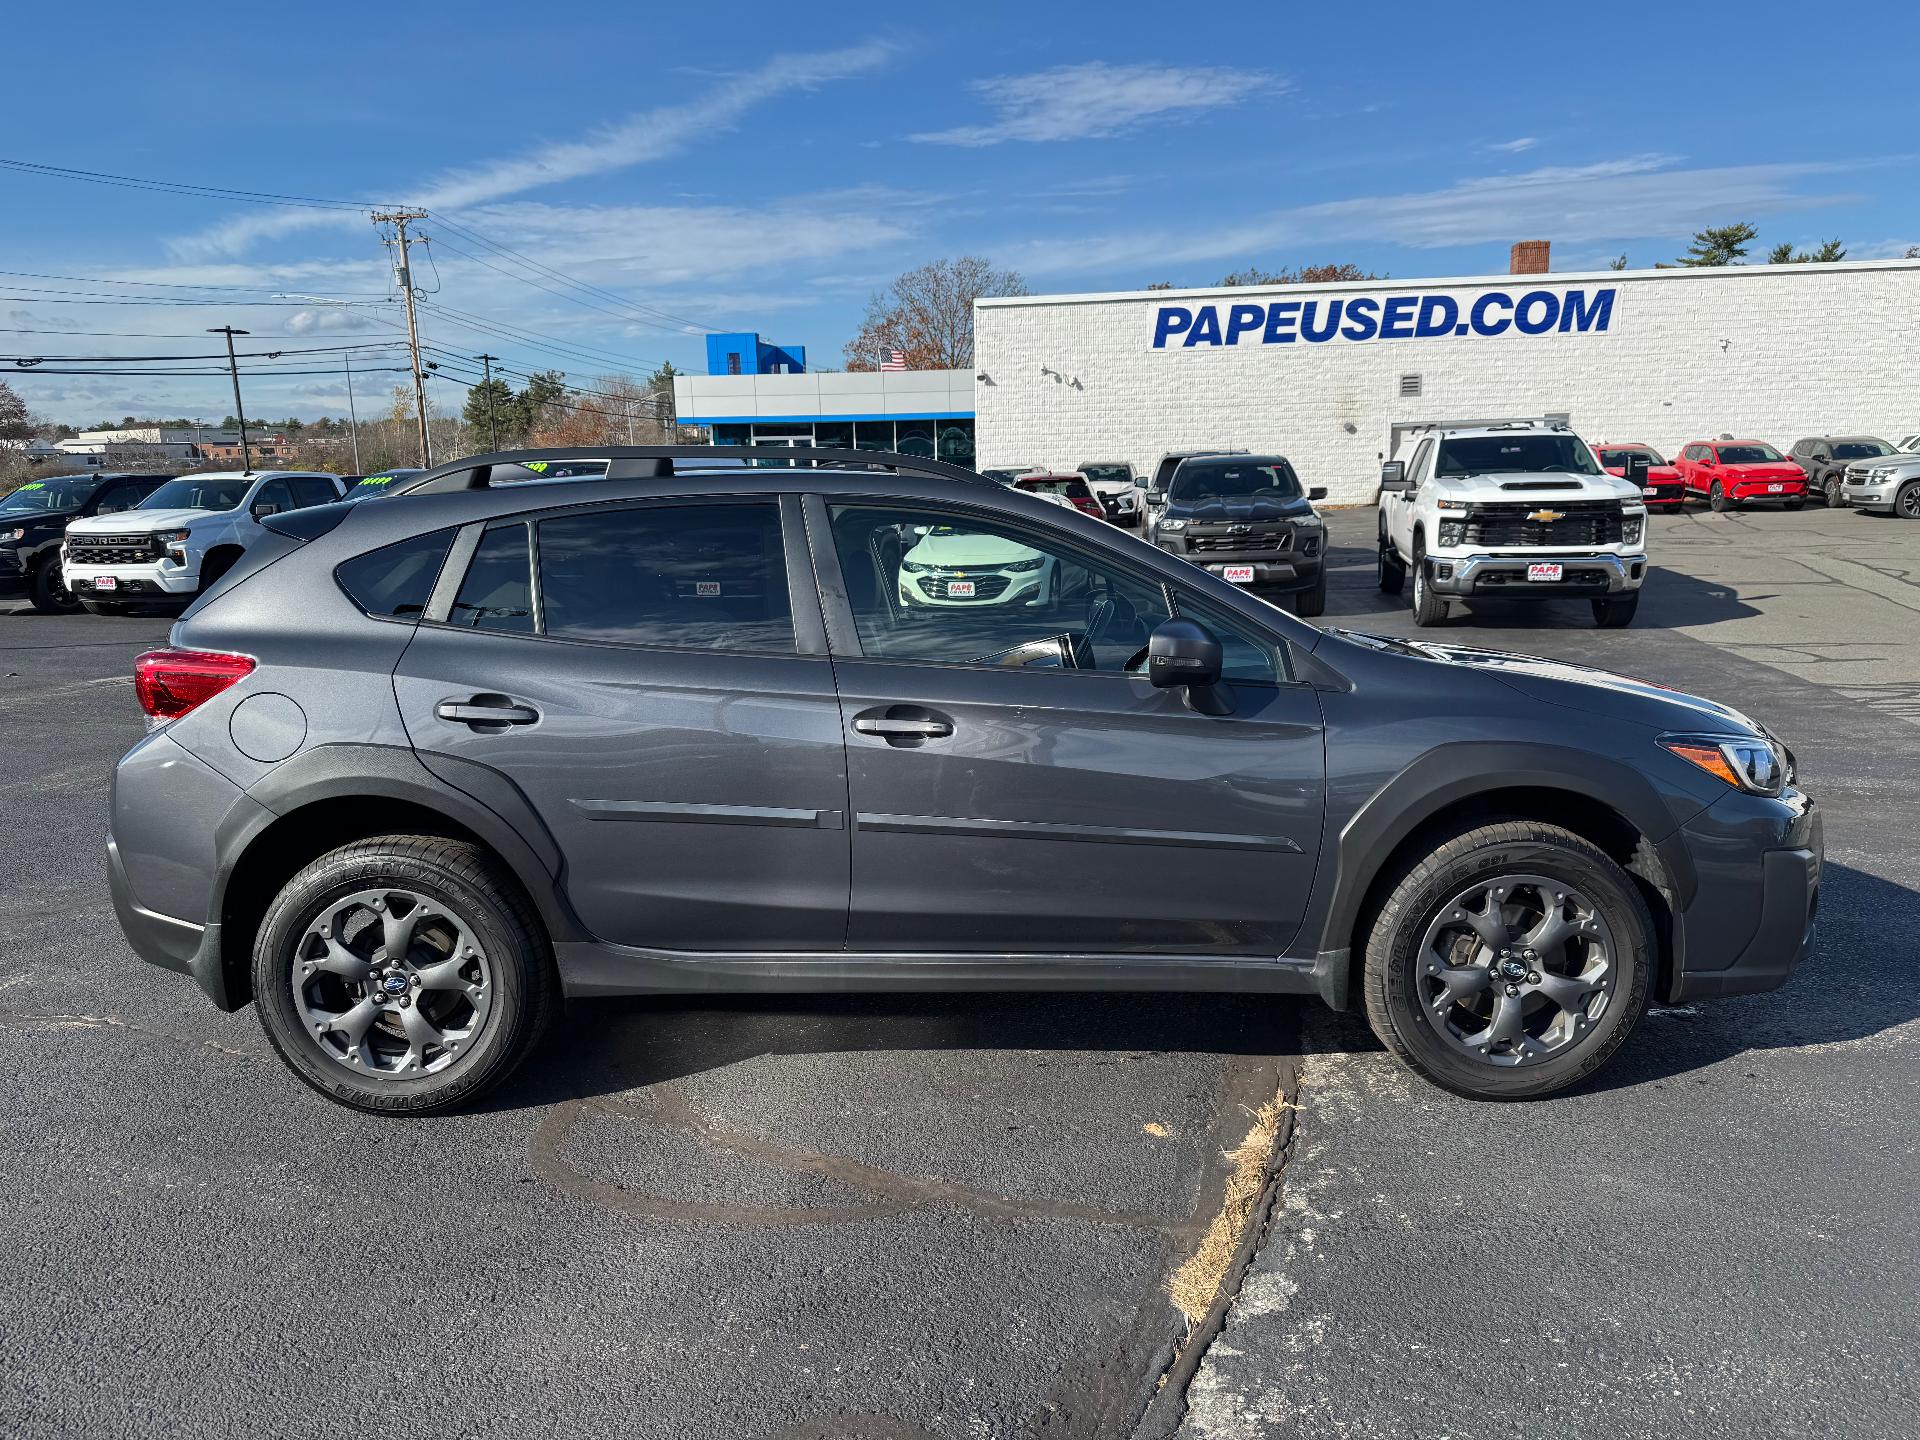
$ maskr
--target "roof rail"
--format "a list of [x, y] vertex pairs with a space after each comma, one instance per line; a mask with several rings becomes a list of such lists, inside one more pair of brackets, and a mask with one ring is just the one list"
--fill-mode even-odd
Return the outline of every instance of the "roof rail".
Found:
[[605, 470], [586, 479], [654, 479], [727, 467], [712, 462], [771, 462], [769, 468], [810, 462], [814, 467], [865, 470], [889, 470], [901, 475], [992, 484], [972, 470], [959, 465], [891, 452], [832, 447], [768, 445], [721, 446], [709, 445], [620, 445], [600, 447], [558, 447], [496, 452], [464, 457], [408, 478], [387, 491], [389, 496], [488, 489], [497, 483], [527, 483], [524, 476], [496, 483], [492, 474], [495, 468], [525, 469], [544, 464], [605, 462]]

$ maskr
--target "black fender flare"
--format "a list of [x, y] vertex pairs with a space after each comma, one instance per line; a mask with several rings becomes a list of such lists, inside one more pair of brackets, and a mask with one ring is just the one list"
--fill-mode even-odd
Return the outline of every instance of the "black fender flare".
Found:
[[412, 749], [393, 746], [336, 743], [307, 749], [275, 768], [250, 789], [216, 827], [215, 850], [220, 862], [210, 914], [225, 914], [227, 882], [252, 844], [277, 823], [318, 801], [369, 797], [408, 802], [439, 813], [480, 838], [513, 872], [540, 913], [552, 941], [585, 938], [582, 928], [564, 900], [562, 851], [525, 796], [503, 776], [485, 766], [442, 756], [432, 757], [445, 774], [430, 769]]
[[1607, 806], [1635, 827], [1654, 847], [1672, 887], [1675, 924], [1697, 890], [1698, 880], [1690, 853], [1678, 836], [1681, 822], [1644, 774], [1622, 761], [1543, 742], [1460, 742], [1430, 750], [1399, 771], [1351, 816], [1335, 839], [1333, 889], [1320, 944], [1322, 951], [1348, 949], [1366, 896], [1389, 858], [1406, 838], [1452, 805], [1491, 791], [1519, 788], [1566, 792]]

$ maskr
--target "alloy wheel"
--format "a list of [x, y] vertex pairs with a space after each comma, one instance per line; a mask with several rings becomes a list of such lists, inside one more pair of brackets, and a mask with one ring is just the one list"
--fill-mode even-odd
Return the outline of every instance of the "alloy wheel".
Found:
[[1901, 517], [1909, 519], [1920, 519], [1920, 484], [1909, 484], [1898, 493], [1896, 507]]
[[1416, 956], [1418, 1003], [1438, 1034], [1467, 1059], [1506, 1068], [1532, 1065], [1564, 1055], [1592, 1032], [1610, 1004], [1619, 972], [1613, 931], [1596, 905], [1566, 882], [1535, 874], [1510, 874], [1479, 881], [1457, 893], [1431, 920]]
[[473, 1048], [488, 1021], [493, 997], [493, 970], [471, 927], [442, 904], [418, 892], [399, 887], [363, 890], [332, 901], [312, 919], [296, 946], [291, 977], [294, 1006], [301, 1023], [322, 1052], [355, 1073], [394, 1081], [441, 1072]]

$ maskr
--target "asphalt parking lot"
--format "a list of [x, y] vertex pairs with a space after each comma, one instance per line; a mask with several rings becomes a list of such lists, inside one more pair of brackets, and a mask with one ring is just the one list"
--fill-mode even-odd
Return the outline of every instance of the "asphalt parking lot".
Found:
[[[1578, 659], [1737, 702], [1788, 738], [1828, 819], [1820, 953], [1782, 993], [1653, 1014], [1621, 1057], [1581, 1091], [1528, 1106], [1475, 1106], [1412, 1082], [1354, 1021], [1290, 999], [1144, 996], [904, 997], [628, 1002], [576, 1007], [546, 1055], [477, 1114], [382, 1122], [322, 1102], [274, 1061], [250, 1014], [218, 1015], [185, 980], [134, 961], [109, 914], [102, 851], [110, 765], [141, 729], [126, 678], [133, 655], [165, 635], [164, 619], [0, 616], [0, 1058], [11, 1084], [0, 1122], [0, 1434], [617, 1434], [970, 1439], [1127, 1434], [1187, 1328], [1163, 1288], [1219, 1207], [1230, 1152], [1275, 1093], [1297, 1106], [1271, 1231], [1189, 1390], [1188, 1435], [1909, 1435], [1920, 1394], [1915, 1327], [1920, 874], [1913, 819], [1920, 796], [1920, 527], [1837, 511], [1658, 517], [1654, 577], [1633, 630], [1594, 631], [1584, 602], [1458, 613], [1441, 638]], [[1408, 617], [1373, 589], [1371, 511], [1333, 516], [1336, 570], [1326, 623], [1409, 634]]]

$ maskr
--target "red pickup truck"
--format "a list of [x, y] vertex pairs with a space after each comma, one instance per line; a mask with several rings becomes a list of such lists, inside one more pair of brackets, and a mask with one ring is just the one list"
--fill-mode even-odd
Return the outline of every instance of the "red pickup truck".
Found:
[[1805, 473], [1768, 443], [1752, 440], [1716, 440], [1689, 443], [1683, 447], [1674, 461], [1684, 480], [1688, 498], [1705, 497], [1716, 513], [1756, 501], [1779, 502], [1792, 511], [1803, 507], [1808, 492]]
[[1602, 467], [1611, 474], [1625, 478], [1629, 455], [1642, 455], [1648, 459], [1648, 468], [1643, 487], [1643, 499], [1647, 507], [1669, 506], [1675, 509], [1683, 508], [1686, 497], [1686, 488], [1679, 469], [1664, 460], [1653, 447], [1638, 443], [1596, 443], [1593, 448]]

